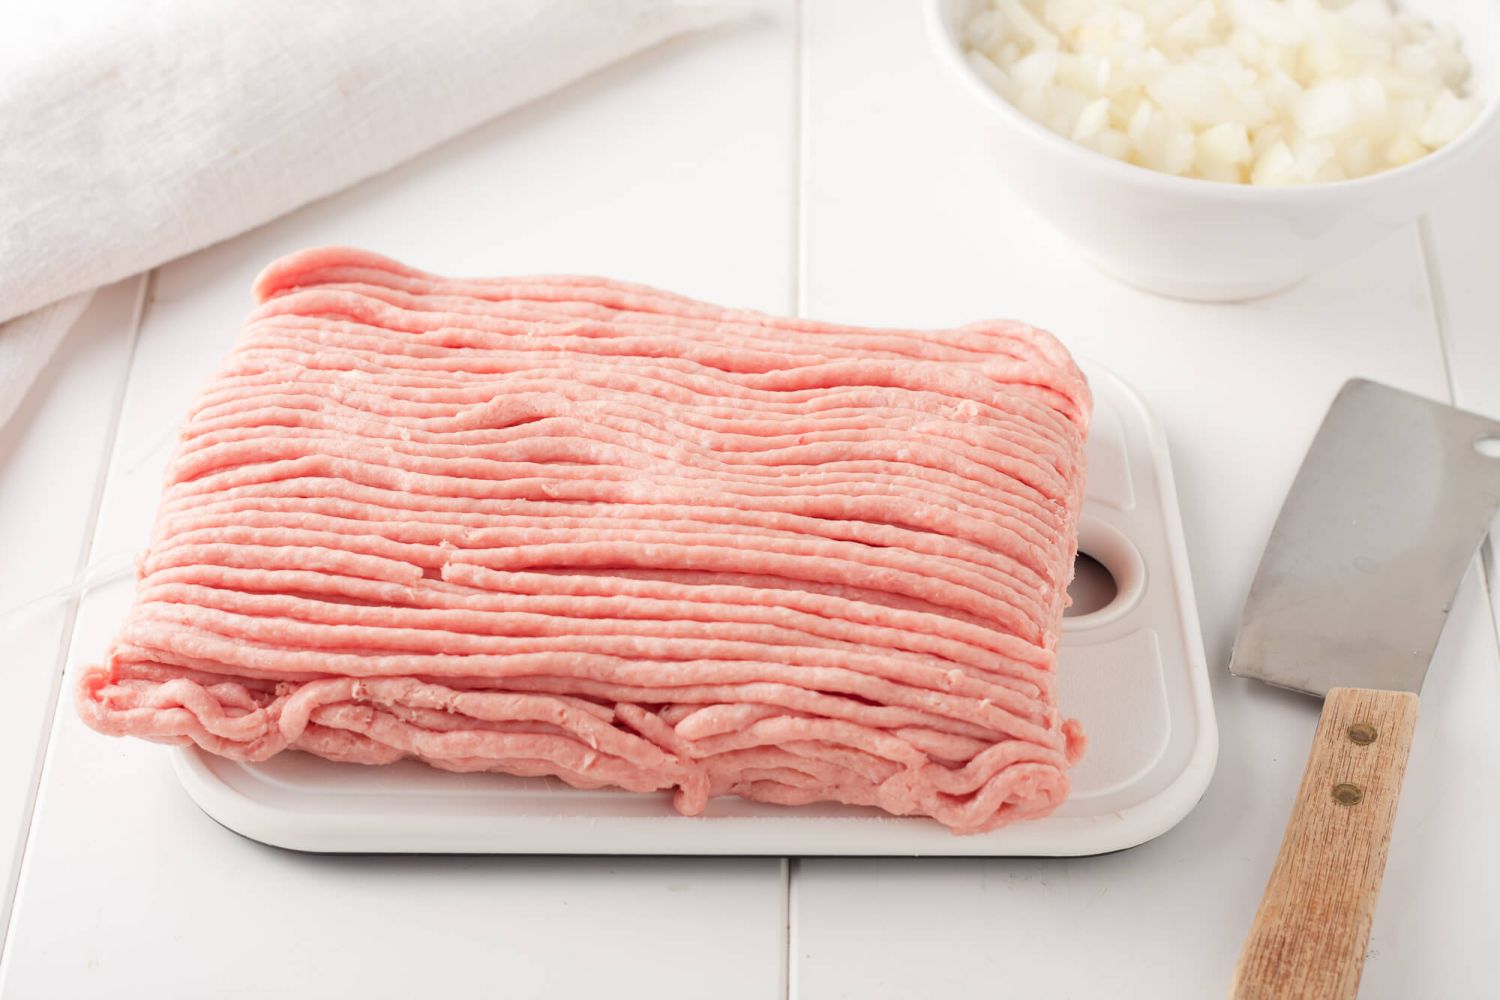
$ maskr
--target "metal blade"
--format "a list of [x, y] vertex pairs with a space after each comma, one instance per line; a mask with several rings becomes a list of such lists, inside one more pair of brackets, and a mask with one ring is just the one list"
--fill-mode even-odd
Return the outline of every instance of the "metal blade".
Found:
[[1247, 601], [1230, 666], [1234, 674], [1321, 696], [1333, 687], [1346, 686], [1418, 691], [1464, 572], [1500, 504], [1500, 456], [1500, 423], [1366, 380], [1351, 380], [1340, 391], [1313, 442], [1277, 519]]

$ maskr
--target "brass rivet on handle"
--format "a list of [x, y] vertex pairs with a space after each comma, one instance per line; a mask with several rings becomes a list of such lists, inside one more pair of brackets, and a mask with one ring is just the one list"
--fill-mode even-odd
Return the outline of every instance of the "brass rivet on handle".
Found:
[[1334, 786], [1332, 790], [1332, 798], [1341, 805], [1351, 806], [1357, 804], [1363, 800], [1363, 790], [1354, 784], [1342, 783]]
[[1348, 738], [1357, 745], [1366, 746], [1374, 742], [1378, 735], [1377, 730], [1368, 723], [1361, 722], [1352, 724], [1347, 731]]

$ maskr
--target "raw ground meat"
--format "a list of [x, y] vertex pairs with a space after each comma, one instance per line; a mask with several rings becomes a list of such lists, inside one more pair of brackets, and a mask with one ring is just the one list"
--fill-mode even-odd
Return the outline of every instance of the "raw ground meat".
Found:
[[77, 706], [91, 727], [258, 761], [292, 748], [340, 761], [379, 765], [411, 756], [448, 770], [555, 776], [576, 787], [672, 793], [679, 812], [699, 814], [717, 794], [791, 805], [829, 800], [930, 817], [963, 834], [1050, 812], [1064, 799], [1083, 736], [1054, 702], [1054, 654], [1074, 556], [1090, 395], [1069, 355], [1051, 336], [1016, 322], [992, 322], [939, 331], [866, 330], [724, 309], [638, 286], [589, 277], [446, 279], [362, 251], [332, 248], [299, 252], [267, 268], [239, 343], [186, 420], [131, 612], [103, 665], [82, 675]]

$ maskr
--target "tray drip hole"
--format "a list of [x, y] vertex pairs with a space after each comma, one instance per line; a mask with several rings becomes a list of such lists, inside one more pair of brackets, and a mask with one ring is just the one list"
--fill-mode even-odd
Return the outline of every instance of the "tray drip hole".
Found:
[[1079, 542], [1074, 577], [1067, 590], [1074, 603], [1064, 611], [1063, 629], [1071, 632], [1112, 622], [1129, 612], [1139, 601], [1145, 587], [1146, 577], [1145, 563], [1138, 549], [1122, 532], [1102, 521], [1085, 517], [1079, 528]]
[[1068, 588], [1071, 604], [1065, 609], [1064, 617], [1073, 618], [1095, 613], [1102, 610], [1115, 600], [1118, 594], [1118, 586], [1112, 574], [1101, 562], [1081, 550], [1075, 559], [1074, 576]]

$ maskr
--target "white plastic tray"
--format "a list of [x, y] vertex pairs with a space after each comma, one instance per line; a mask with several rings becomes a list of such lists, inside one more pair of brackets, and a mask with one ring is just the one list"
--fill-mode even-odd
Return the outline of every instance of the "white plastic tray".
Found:
[[929, 819], [891, 817], [872, 809], [829, 805], [783, 808], [726, 798], [712, 800], [705, 816], [685, 819], [674, 812], [666, 795], [574, 790], [554, 780], [447, 774], [410, 761], [380, 768], [338, 764], [291, 752], [256, 765], [220, 759], [192, 747], [175, 752], [176, 772], [190, 796], [217, 822], [256, 841], [302, 851], [336, 852], [581, 854], [1074, 856], [1109, 852], [1138, 845], [1170, 829], [1192, 809], [1207, 787], [1217, 757], [1217, 732], [1165, 437], [1137, 395], [1108, 371], [1086, 364], [1097, 403], [1089, 446], [1088, 496], [1080, 529], [1080, 548], [1106, 566], [1117, 580], [1118, 595], [1097, 612], [1065, 621], [1059, 668], [1060, 708], [1082, 721], [1089, 742], [1067, 802], [1051, 816], [975, 836], [954, 836]]

